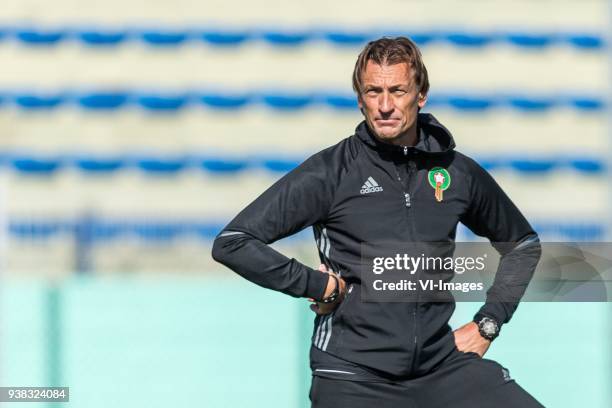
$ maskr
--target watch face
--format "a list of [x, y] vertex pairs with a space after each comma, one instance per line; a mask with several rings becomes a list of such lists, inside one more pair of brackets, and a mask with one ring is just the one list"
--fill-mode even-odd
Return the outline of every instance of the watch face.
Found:
[[493, 335], [496, 333], [497, 329], [496, 325], [494, 322], [490, 321], [485, 321], [483, 325], [482, 326], [482, 330], [488, 335]]

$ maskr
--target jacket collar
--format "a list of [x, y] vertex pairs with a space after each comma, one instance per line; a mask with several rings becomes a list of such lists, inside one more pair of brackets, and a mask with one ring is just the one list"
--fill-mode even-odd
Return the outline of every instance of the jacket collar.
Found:
[[452, 135], [432, 114], [426, 113], [419, 113], [417, 119], [417, 126], [419, 139], [416, 145], [406, 149], [401, 146], [397, 146], [382, 142], [374, 136], [374, 134], [364, 120], [357, 127], [355, 133], [359, 139], [369, 146], [377, 150], [405, 153], [406, 150], [412, 153], [419, 152], [426, 154], [443, 154], [453, 150], [456, 146]]

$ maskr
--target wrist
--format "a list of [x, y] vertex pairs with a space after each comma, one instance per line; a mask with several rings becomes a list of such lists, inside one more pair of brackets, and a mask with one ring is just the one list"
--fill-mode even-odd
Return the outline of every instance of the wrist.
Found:
[[323, 299], [321, 299], [321, 303], [334, 303], [339, 299], [340, 295], [341, 286], [340, 282], [340, 278], [334, 274], [329, 273], [328, 276], [328, 282], [326, 290]]

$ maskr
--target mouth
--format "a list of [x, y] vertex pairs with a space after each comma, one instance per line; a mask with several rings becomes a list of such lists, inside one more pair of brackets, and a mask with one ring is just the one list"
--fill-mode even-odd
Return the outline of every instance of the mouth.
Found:
[[376, 119], [375, 121], [377, 125], [382, 126], [394, 126], [398, 124], [400, 120], [399, 119], [395, 119], [391, 118], [393, 119]]

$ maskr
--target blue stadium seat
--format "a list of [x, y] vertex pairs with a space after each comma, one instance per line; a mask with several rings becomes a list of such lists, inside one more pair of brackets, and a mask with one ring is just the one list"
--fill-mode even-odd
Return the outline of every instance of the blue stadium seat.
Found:
[[190, 99], [187, 94], [175, 94], [145, 93], [137, 96], [136, 100], [139, 105], [146, 110], [157, 111], [177, 111], [184, 107], [189, 103]]
[[264, 159], [261, 163], [264, 169], [274, 172], [285, 173], [290, 171], [297, 167], [301, 162], [301, 160], [283, 159]]
[[64, 222], [60, 221], [53, 221], [23, 222], [10, 220], [9, 223], [9, 232], [13, 237], [24, 239], [47, 239], [66, 231], [66, 226]]
[[244, 94], [233, 94], [211, 93], [200, 94], [199, 98], [200, 102], [204, 104], [207, 108], [226, 110], [235, 110], [243, 108], [251, 102], [252, 98], [250, 95]]
[[571, 97], [569, 101], [570, 106], [578, 110], [583, 111], [600, 111], [605, 108], [605, 103], [603, 99], [597, 97], [579, 96]]
[[271, 45], [284, 47], [291, 46], [297, 46], [302, 45], [313, 37], [312, 33], [307, 31], [300, 31], [278, 30], [271, 29], [269, 30], [263, 30], [259, 35], [263, 40], [271, 44]]
[[506, 41], [513, 45], [521, 47], [530, 48], [544, 48], [552, 44], [556, 39], [554, 35], [542, 33], [513, 32], [512, 32], [505, 35], [504, 37]]
[[223, 47], [240, 45], [252, 38], [252, 34], [247, 30], [238, 30], [222, 29], [212, 30], [203, 30], [199, 35], [199, 37], [210, 45]]
[[107, 157], [95, 156], [83, 156], [74, 158], [73, 161], [74, 165], [81, 171], [85, 173], [100, 174], [106, 174], [113, 173], [127, 166], [126, 161], [120, 157]]
[[68, 31], [64, 29], [45, 29], [30, 27], [26, 28], [17, 28], [14, 33], [18, 40], [28, 45], [41, 46], [52, 46], [57, 44], [68, 36]]
[[279, 92], [274, 93], [270, 92], [266, 92], [261, 95], [261, 99], [265, 105], [276, 110], [285, 111], [291, 111], [303, 109], [309, 106], [314, 100], [313, 95], [285, 92]]
[[59, 158], [44, 157], [37, 157], [16, 155], [11, 158], [11, 163], [14, 169], [22, 173], [36, 175], [51, 175], [61, 168], [63, 164]]
[[481, 33], [471, 32], [449, 32], [444, 35], [445, 40], [451, 44], [458, 47], [471, 48], [477, 48], [486, 46], [490, 44], [496, 40], [496, 37], [494, 35]]
[[99, 46], [106, 47], [119, 45], [129, 39], [129, 35], [127, 30], [97, 29], [84, 29], [76, 32], [76, 36], [81, 42], [89, 46], [95, 47]]
[[146, 29], [138, 31], [138, 35], [142, 41], [149, 45], [159, 47], [168, 47], [181, 45], [190, 39], [190, 33], [186, 30], [177, 30], [163, 29], [161, 30]]
[[248, 168], [249, 166], [249, 162], [245, 160], [237, 159], [230, 159], [214, 158], [211, 157], [207, 158], [200, 158], [200, 167], [204, 170], [215, 173], [234, 173], [239, 172]]
[[65, 93], [49, 94], [21, 93], [13, 96], [13, 100], [16, 105], [25, 110], [39, 111], [40, 110], [49, 110], [57, 107], [68, 101], [68, 97]]
[[83, 108], [96, 111], [98, 110], [107, 111], [119, 109], [129, 101], [129, 94], [125, 92], [118, 92], [102, 91], [100, 92], [85, 93], [77, 97], [77, 103]]
[[124, 236], [128, 233], [128, 229], [126, 223], [108, 221], [106, 220], [94, 219], [90, 221], [90, 225], [88, 226], [88, 230], [91, 235], [90, 239], [93, 241], [110, 241], [118, 239]]
[[533, 173], [538, 174], [549, 172], [559, 165], [560, 163], [555, 160], [549, 159], [514, 159], [509, 161], [510, 166], [516, 170], [522, 173], [533, 174]]
[[358, 46], [362, 45], [375, 36], [374, 33], [363, 32], [337, 29], [330, 29], [322, 34], [325, 39], [335, 45], [342, 46]]
[[149, 173], [153, 175], [157, 174], [166, 175], [173, 175], [185, 169], [189, 163], [185, 157], [163, 157], [143, 156], [145, 157], [136, 158], [135, 161], [137, 167], [146, 173]]
[[130, 232], [146, 241], [170, 241], [184, 234], [186, 230], [184, 224], [181, 223], [160, 221], [156, 223], [148, 222], [134, 223], [129, 226]]
[[604, 48], [605, 44], [603, 38], [595, 34], [588, 34], [583, 33], [579, 34], [568, 34], [564, 36], [564, 40], [568, 42], [571, 45], [579, 49], [596, 50], [600, 50]]
[[552, 108], [556, 105], [556, 101], [551, 98], [532, 96], [533, 97], [519, 96], [510, 96], [507, 101], [510, 106], [518, 110], [526, 112], [540, 112], [548, 110]]
[[462, 111], [477, 111], [479, 112], [491, 109], [491, 108], [495, 107], [496, 103], [495, 99], [483, 96], [473, 95], [450, 95], [445, 98], [449, 106], [457, 110]]
[[603, 162], [595, 159], [569, 159], [569, 165], [578, 171], [585, 173], [601, 173], [605, 171], [605, 166]]
[[205, 223], [197, 222], [193, 223], [193, 227], [197, 235], [201, 238], [206, 240], [213, 239], [224, 229], [225, 224], [217, 223]]
[[323, 103], [335, 109], [340, 110], [348, 110], [352, 111], [358, 109], [357, 97], [353, 94], [346, 94], [339, 93], [335, 94], [324, 94], [319, 97]]

